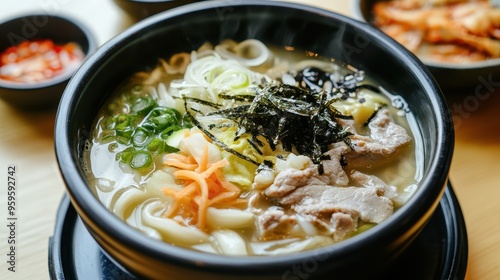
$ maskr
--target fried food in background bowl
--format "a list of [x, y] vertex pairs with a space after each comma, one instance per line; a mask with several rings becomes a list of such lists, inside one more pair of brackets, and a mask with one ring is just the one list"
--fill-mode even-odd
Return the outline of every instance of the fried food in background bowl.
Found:
[[482, 0], [477, 1], [465, 0], [393, 0], [389, 1], [371, 0], [354, 0], [352, 9], [356, 17], [380, 29], [412, 52], [427, 65], [442, 88], [448, 90], [475, 87], [485, 81], [498, 81], [500, 77], [500, 8], [494, 6], [490, 1]]

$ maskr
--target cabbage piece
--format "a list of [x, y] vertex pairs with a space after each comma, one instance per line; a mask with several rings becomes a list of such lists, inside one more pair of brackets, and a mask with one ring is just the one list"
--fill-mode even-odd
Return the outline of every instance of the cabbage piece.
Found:
[[[367, 122], [380, 107], [381, 106], [390, 102], [387, 98], [381, 95], [366, 89], [361, 89], [358, 93], [357, 99], [351, 98], [344, 100], [335, 102], [332, 106], [333, 106], [343, 114], [352, 116], [357, 126], [361, 126]], [[362, 98], [363, 102], [359, 102]]]
[[231, 164], [227, 165], [222, 169], [224, 177], [230, 182], [234, 184], [243, 190], [248, 190], [251, 188], [257, 167], [257, 166], [229, 152], [223, 151], [222, 154]]
[[196, 162], [200, 162], [205, 146], [208, 145], [208, 164], [212, 164], [222, 159], [220, 151], [218, 147], [207, 140], [202, 133], [194, 133], [187, 137], [182, 140], [179, 144], [179, 149], [184, 153], [192, 156], [195, 158]]
[[[227, 180], [245, 190], [249, 190], [252, 185], [257, 167], [257, 166], [250, 162], [224, 150], [222, 154], [225, 159], [226, 157], [230, 164], [223, 168], [223, 174]], [[224, 143], [230, 148], [243, 155], [257, 162], [262, 162], [263, 158], [253, 147], [248, 141], [246, 134], [234, 141], [236, 130], [237, 129], [231, 128], [217, 135], [218, 139]]]

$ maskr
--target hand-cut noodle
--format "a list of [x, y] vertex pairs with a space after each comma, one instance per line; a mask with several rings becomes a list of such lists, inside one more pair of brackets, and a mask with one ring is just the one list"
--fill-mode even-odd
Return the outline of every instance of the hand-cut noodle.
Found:
[[213, 207], [208, 207], [207, 212], [207, 224], [212, 228], [230, 228], [234, 229], [250, 227], [254, 221], [254, 215], [250, 212], [237, 209], [220, 209]]
[[162, 237], [182, 245], [197, 244], [208, 240], [208, 235], [198, 229], [194, 227], [187, 227], [180, 225], [172, 219], [157, 216], [153, 213], [158, 212], [158, 209], [164, 207], [158, 202], [152, 202], [144, 207], [142, 214], [142, 219], [145, 225], [156, 229], [162, 236]]

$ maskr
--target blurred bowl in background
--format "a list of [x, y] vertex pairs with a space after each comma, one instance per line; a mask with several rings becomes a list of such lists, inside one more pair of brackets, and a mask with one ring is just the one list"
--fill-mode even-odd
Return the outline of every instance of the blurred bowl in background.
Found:
[[[68, 82], [85, 57], [97, 47], [93, 34], [81, 23], [70, 18], [58, 15], [36, 14], [27, 14], [6, 20], [0, 24], [0, 52], [4, 54], [3, 59], [8, 61], [0, 62], [0, 77], [0, 98], [12, 105], [21, 109], [38, 110], [55, 109]], [[39, 77], [43, 71], [52, 71], [42, 78], [24, 79], [24, 77], [33, 76], [35, 71]], [[15, 76], [20, 80], [10, 79]], [[53, 69], [59, 69], [57, 73]]]
[[169, 9], [183, 5], [195, 2], [199, 2], [201, 0], [115, 0], [113, 1], [137, 21]]
[[[464, 90], [477, 89], [480, 87], [485, 87], [492, 86], [500, 80], [500, 58], [492, 58], [480, 61], [463, 63], [441, 62], [419, 57], [428, 68], [443, 90], [451, 93], [455, 90]], [[354, 18], [366, 22], [372, 26], [376, 26], [374, 23], [375, 16], [373, 10], [377, 2], [388, 2], [388, 0], [352, 0], [351, 9]]]

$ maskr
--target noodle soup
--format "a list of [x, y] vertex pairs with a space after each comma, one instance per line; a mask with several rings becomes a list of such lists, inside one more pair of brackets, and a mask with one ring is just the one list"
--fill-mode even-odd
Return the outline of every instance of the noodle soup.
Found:
[[112, 212], [131, 226], [151, 237], [179, 246], [216, 254], [233, 255], [276, 255], [308, 250], [339, 242], [373, 227], [387, 219], [410, 198], [416, 189], [421, 175], [418, 166], [420, 136], [412, 130], [413, 117], [403, 98], [386, 91], [367, 77], [363, 71], [305, 52], [285, 50], [267, 46], [256, 40], [237, 42], [227, 40], [214, 45], [207, 43], [192, 52], [175, 54], [167, 59], [160, 59], [157, 67], [151, 71], [138, 73], [118, 87], [96, 120], [91, 141], [87, 146], [85, 163], [89, 182], [99, 200]]

